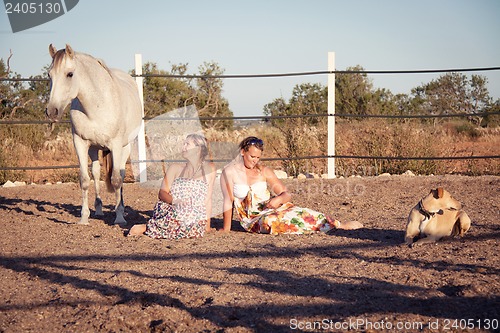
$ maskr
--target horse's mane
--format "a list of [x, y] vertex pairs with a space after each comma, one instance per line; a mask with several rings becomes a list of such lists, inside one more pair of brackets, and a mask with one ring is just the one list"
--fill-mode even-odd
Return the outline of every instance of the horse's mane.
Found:
[[105, 60], [94, 58], [99, 64], [101, 66], [112, 76], [112, 72], [111, 71], [104, 61]]
[[66, 54], [65, 49], [61, 49], [57, 51], [53, 58], [53, 60], [51, 68], [54, 67], [58, 67], [61, 63], [65, 55]]
[[[112, 72], [102, 59], [98, 59], [90, 55], [83, 53], [75, 53], [76, 58], [77, 57], [83, 57], [97, 61], [97, 63], [107, 71], [110, 76], [112, 76]], [[66, 51], [65, 49], [61, 49], [56, 52], [56, 53], [53, 58], [53, 60], [51, 68], [54, 67], [58, 67], [61, 63], [66, 55]]]
[[93, 61], [96, 61], [109, 75], [113, 77], [112, 72], [109, 68], [105, 63], [104, 60], [96, 58], [90, 55], [83, 53], [76, 53], [76, 57], [84, 57]]

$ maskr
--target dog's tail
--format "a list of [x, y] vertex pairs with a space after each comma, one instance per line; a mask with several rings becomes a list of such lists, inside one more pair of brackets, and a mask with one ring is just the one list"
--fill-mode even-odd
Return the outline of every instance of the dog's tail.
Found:
[[451, 236], [454, 237], [458, 235], [460, 235], [461, 231], [460, 226], [460, 222], [461, 221], [457, 220], [454, 225], [451, 232]]

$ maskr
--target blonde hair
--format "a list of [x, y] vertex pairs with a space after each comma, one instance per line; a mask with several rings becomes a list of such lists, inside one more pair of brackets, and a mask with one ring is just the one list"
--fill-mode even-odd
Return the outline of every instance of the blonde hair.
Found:
[[194, 133], [193, 134], [189, 134], [186, 138], [186, 140], [192, 140], [193, 143], [201, 148], [200, 156], [202, 161], [205, 161], [206, 157], [209, 155], [208, 144], [206, 138], [202, 135]]

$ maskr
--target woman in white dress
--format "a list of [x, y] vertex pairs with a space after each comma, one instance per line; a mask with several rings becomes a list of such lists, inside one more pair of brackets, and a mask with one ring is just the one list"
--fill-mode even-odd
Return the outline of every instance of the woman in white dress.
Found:
[[235, 209], [237, 218], [244, 229], [250, 232], [277, 234], [301, 234], [315, 232], [328, 232], [333, 229], [357, 229], [363, 225], [356, 221], [342, 223], [314, 210], [295, 206], [291, 201], [291, 196], [282, 182], [276, 177], [274, 170], [259, 163], [264, 147], [263, 140], [252, 136], [244, 139], [239, 146], [241, 156], [224, 168], [221, 178], [221, 186], [224, 198], [223, 205], [223, 231], [229, 232], [231, 228], [233, 205]]

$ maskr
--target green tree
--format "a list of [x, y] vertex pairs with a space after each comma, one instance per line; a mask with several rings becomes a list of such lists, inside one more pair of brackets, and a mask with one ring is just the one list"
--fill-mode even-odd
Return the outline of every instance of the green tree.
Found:
[[[397, 95], [393, 96], [393, 101], [396, 109], [394, 114], [396, 115], [405, 116], [415, 114], [415, 109], [414, 100], [409, 95], [405, 94], [395, 94]], [[406, 123], [409, 120], [405, 120]]]
[[[186, 74], [188, 69], [188, 64], [184, 64], [172, 65], [171, 70], [167, 71], [158, 69], [157, 64], [149, 62], [143, 65], [143, 72], [146, 76], [144, 83], [144, 99], [145, 117], [154, 117], [179, 108], [191, 105], [195, 105], [199, 113], [199, 117], [232, 117], [233, 113], [229, 109], [229, 105], [226, 99], [222, 98], [223, 84], [222, 79], [209, 77], [222, 74], [223, 70], [215, 63], [204, 63], [199, 69], [201, 78], [194, 79], [193, 77]], [[233, 123], [232, 119], [227, 119], [223, 120], [210, 120], [201, 122], [203, 125], [218, 128], [231, 128]]]
[[[0, 119], [4, 119], [8, 116], [12, 103], [12, 99], [11, 86], [8, 81], [0, 81]], [[10, 74], [8, 69], [2, 57], [0, 60], [0, 78], [7, 78]]]
[[[275, 126], [281, 133], [283, 137], [285, 157], [298, 157], [310, 155], [314, 151], [319, 150], [325, 153], [327, 148], [318, 143], [325, 143], [327, 134], [325, 130], [328, 117], [324, 117], [286, 118], [271, 119], [271, 124]], [[264, 106], [264, 114], [267, 116], [286, 116], [327, 114], [327, 88], [317, 83], [313, 84], [309, 83], [294, 86], [290, 100], [287, 102], [282, 98], [278, 98]], [[296, 176], [298, 173], [306, 171], [307, 164], [306, 160], [298, 159], [284, 160], [282, 163], [284, 169], [288, 174]], [[313, 130], [318, 128], [321, 130]]]
[[[40, 120], [45, 118], [45, 110], [48, 99], [50, 93], [49, 88], [49, 83], [44, 75], [36, 75], [29, 78], [34, 80], [27, 83], [20, 81], [1, 81], [0, 86], [0, 119], [21, 119]], [[0, 76], [5, 78], [9, 77], [15, 80], [21, 78], [20, 74], [13, 73], [6, 66], [2, 58], [0, 60]], [[46, 74], [48, 65], [41, 70]]]
[[397, 102], [401, 102], [404, 97], [401, 95], [394, 96], [392, 92], [387, 89], [383, 88], [381, 89], [377, 89], [372, 93], [370, 98], [373, 109], [373, 114], [386, 115], [397, 115], [401, 112], [399, 106]]
[[360, 65], [347, 68], [347, 71], [352, 71], [356, 73], [339, 73], [335, 76], [335, 93], [336, 99], [335, 104], [336, 114], [343, 114], [366, 115], [375, 113], [372, 103], [373, 97], [373, 85], [369, 80], [366, 73], [357, 73], [356, 72], [365, 70]]
[[492, 114], [493, 112], [498, 113], [500, 112], [500, 99], [498, 99], [493, 103], [492, 103], [488, 109], [486, 111], [487, 114], [483, 118], [480, 124], [483, 127], [496, 127], [500, 126], [500, 114]]
[[[272, 102], [265, 105], [263, 111], [264, 115], [269, 116], [286, 116], [327, 114], [328, 105], [327, 94], [327, 88], [318, 83], [307, 83], [298, 85], [293, 88], [291, 99], [287, 103], [282, 97], [276, 99]], [[327, 121], [326, 116], [324, 117], [315, 117], [305, 118], [305, 123], [311, 125], [325, 125]], [[270, 121], [274, 125], [280, 125], [289, 121], [293, 122], [297, 121], [296, 118], [274, 119]]]
[[[475, 114], [485, 112], [492, 108], [492, 99], [489, 94], [487, 87], [487, 78], [483, 76], [477, 75], [472, 75], [470, 82], [469, 80], [470, 86], [470, 90], [469, 90], [471, 106], [470, 104], [469, 108], [468, 113]], [[482, 117], [476, 117], [476, 123], [479, 124], [482, 122]]]
[[[346, 69], [351, 73], [341, 73], [336, 75], [335, 86], [335, 113], [339, 115], [345, 114], [360, 115], [391, 115], [405, 113], [402, 109], [406, 104], [403, 101], [403, 95], [394, 96], [390, 90], [386, 89], [374, 89], [373, 85], [365, 73], [359, 73], [364, 70], [360, 65]], [[264, 106], [264, 114], [270, 116], [279, 116], [321, 114], [326, 114], [328, 109], [328, 88], [320, 84], [305, 83], [294, 87], [291, 99], [287, 102], [282, 98], [278, 98]], [[328, 118], [324, 117], [311, 117], [308, 121], [309, 124], [314, 125], [326, 124]], [[280, 121], [273, 121], [274, 125]]]
[[147, 62], [143, 66], [143, 72], [146, 76], [144, 80], [144, 107], [145, 117], [150, 118], [155, 117], [178, 108], [193, 104], [195, 92], [191, 85], [190, 79], [183, 78], [165, 77], [169, 75], [185, 75], [187, 68], [187, 64], [172, 65], [171, 71], [159, 70], [156, 63]]
[[[289, 114], [289, 110], [288, 112], [289, 106], [287, 102], [286, 102], [284, 98], [280, 97], [281, 98], [277, 98], [273, 101], [263, 106], [263, 114], [266, 116], [284, 116]], [[279, 124], [283, 122], [282, 120], [275, 119], [271, 119], [270, 122], [274, 125]]]
[[[328, 108], [328, 93], [327, 88], [318, 83], [313, 84], [309, 83], [305, 83], [297, 86], [293, 89], [291, 98], [289, 103], [291, 114], [298, 115], [308, 115], [327, 114]], [[326, 117], [311, 117], [306, 121], [311, 125], [324, 125], [328, 122]]]
[[[234, 114], [230, 111], [228, 101], [222, 97], [223, 85], [223, 79], [212, 76], [216, 76], [222, 75], [224, 71], [216, 62], [204, 62], [199, 68], [199, 74], [201, 77], [196, 79], [196, 92], [195, 101], [200, 117], [232, 117]], [[211, 127], [221, 129], [231, 129], [233, 124], [232, 119], [215, 119], [213, 120], [205, 120], [201, 123], [206, 127]]]
[[[464, 113], [469, 114], [472, 116], [484, 112], [490, 107], [492, 100], [486, 87], [487, 81], [485, 77], [477, 75], [472, 75], [470, 80], [465, 74], [459, 73], [447, 73], [428, 83], [412, 89], [412, 93], [414, 100], [415, 109], [418, 113], [436, 115], [446, 115]], [[482, 121], [480, 117], [471, 117], [471, 119], [478, 124]]]

